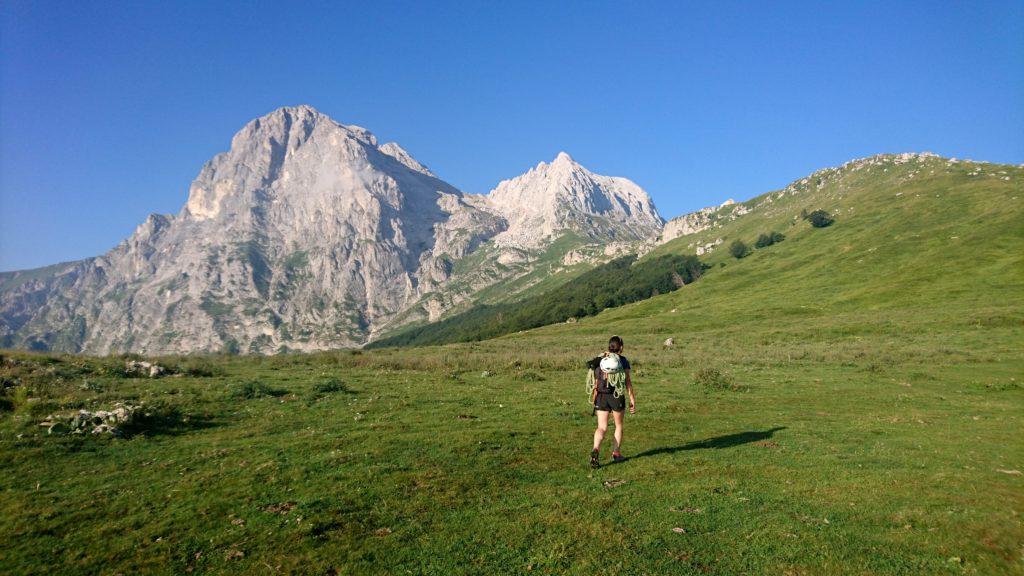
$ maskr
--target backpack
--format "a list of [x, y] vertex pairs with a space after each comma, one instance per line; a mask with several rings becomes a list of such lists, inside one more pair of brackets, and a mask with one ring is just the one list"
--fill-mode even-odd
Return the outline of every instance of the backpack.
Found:
[[588, 371], [586, 384], [588, 396], [592, 396], [594, 391], [602, 381], [612, 388], [614, 397], [621, 398], [625, 392], [626, 376], [619, 355], [610, 352], [607, 356], [593, 358], [587, 363]]

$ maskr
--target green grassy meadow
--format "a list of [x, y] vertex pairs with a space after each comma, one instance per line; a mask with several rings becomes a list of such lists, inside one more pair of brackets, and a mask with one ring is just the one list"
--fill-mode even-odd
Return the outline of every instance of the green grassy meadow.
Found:
[[[154, 358], [177, 374], [155, 379], [125, 377], [123, 359], [4, 352], [0, 369], [5, 390], [0, 411], [0, 564], [9, 574], [1024, 574], [1024, 168], [980, 164], [996, 175], [970, 175], [980, 165], [932, 160], [841, 174], [813, 191], [781, 197], [722, 227], [672, 241], [652, 253], [693, 253], [689, 244], [723, 238], [726, 243], [703, 259], [714, 266], [700, 280], [675, 291], [583, 319], [484, 341], [435, 346], [295, 355]], [[583, 361], [601, 350], [612, 332], [623, 335], [634, 372], [639, 412], [626, 416], [625, 463], [610, 464], [610, 432], [598, 471], [587, 464], [594, 423], [585, 395]], [[120, 401], [143, 403], [149, 415], [125, 437], [48, 435], [37, 423], [51, 412], [110, 406]], [[784, 232], [786, 240], [738, 260], [728, 256], [727, 243], [773, 230]], [[820, 207], [837, 215], [833, 226], [815, 230], [796, 215]], [[720, 373], [718, 380], [694, 378], [699, 371]]]

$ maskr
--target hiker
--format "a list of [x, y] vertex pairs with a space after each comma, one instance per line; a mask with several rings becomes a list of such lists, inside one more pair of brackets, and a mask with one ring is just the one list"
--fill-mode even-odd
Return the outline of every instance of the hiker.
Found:
[[613, 459], [614, 463], [626, 460], [621, 454], [625, 405], [628, 393], [630, 413], [635, 414], [636, 405], [631, 378], [629, 361], [622, 353], [624, 347], [622, 338], [613, 335], [608, 342], [608, 350], [589, 362], [588, 386], [591, 390], [591, 399], [597, 418], [597, 427], [595, 431], [590, 461], [593, 468], [600, 467], [599, 450], [608, 426], [609, 412], [613, 417], [615, 425]]

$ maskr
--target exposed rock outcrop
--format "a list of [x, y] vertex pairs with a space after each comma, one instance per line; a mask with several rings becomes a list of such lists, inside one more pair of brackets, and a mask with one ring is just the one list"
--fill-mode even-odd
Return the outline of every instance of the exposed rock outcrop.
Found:
[[565, 152], [561, 152], [550, 164], [542, 162], [521, 176], [503, 181], [487, 195], [489, 202], [508, 222], [508, 228], [494, 238], [497, 245], [519, 248], [536, 248], [567, 231], [592, 240], [609, 241], [641, 241], [658, 235], [664, 223], [646, 192], [627, 178], [597, 175], [584, 168]]

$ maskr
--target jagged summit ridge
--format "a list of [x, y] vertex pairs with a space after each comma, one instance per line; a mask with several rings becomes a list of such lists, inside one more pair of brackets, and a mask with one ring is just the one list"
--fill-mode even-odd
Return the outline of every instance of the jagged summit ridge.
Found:
[[509, 221], [508, 229], [494, 240], [499, 244], [526, 247], [534, 247], [563, 231], [572, 231], [587, 237], [603, 237], [617, 241], [637, 241], [657, 236], [664, 222], [647, 193], [633, 182], [625, 178], [599, 175], [586, 169], [565, 152], [561, 152], [549, 163], [542, 162], [520, 176], [503, 181], [487, 195], [488, 203]]
[[[281, 108], [248, 123], [233, 137], [229, 151], [217, 155], [205, 165], [191, 187], [182, 216], [194, 219], [216, 218], [223, 210], [230, 216], [264, 200], [280, 201], [283, 193], [328, 194], [332, 191], [361, 188], [370, 190], [393, 206], [400, 201], [393, 196], [397, 184], [387, 181], [374, 181], [379, 171], [393, 179], [408, 178], [394, 163], [434, 179], [433, 175], [394, 142], [378, 148], [376, 136], [359, 126], [341, 124], [307, 105]], [[453, 187], [438, 180], [427, 187], [450, 193], [457, 193]]]

